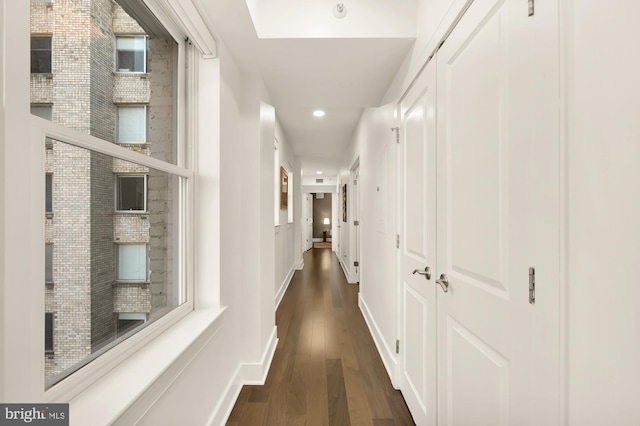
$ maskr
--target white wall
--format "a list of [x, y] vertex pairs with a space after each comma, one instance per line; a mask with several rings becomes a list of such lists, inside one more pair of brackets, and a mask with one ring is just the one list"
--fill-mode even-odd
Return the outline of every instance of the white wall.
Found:
[[[275, 136], [279, 144], [279, 162], [289, 173], [289, 180], [293, 179], [293, 203], [287, 207], [294, 210], [294, 215], [292, 223], [288, 221], [288, 210], [279, 210], [279, 225], [275, 227], [275, 298], [277, 306], [282, 299], [295, 270], [295, 241], [294, 243], [296, 217], [300, 217], [296, 215], [296, 205], [301, 194], [295, 190], [300, 187], [300, 173], [295, 174], [296, 166], [295, 158], [287, 140], [282, 130], [280, 123], [276, 119]], [[301, 251], [298, 251], [298, 262], [301, 257]], [[275, 188], [274, 191], [279, 191], [279, 188]]]
[[622, 1], [572, 0], [567, 2], [563, 19], [566, 41], [564, 74], [566, 86], [567, 185], [566, 248], [568, 264], [565, 271], [569, 286], [566, 291], [568, 330], [567, 397], [569, 425], [640, 424], [640, 331], [640, 286], [637, 281], [640, 276], [640, 115], [640, 51], [637, 47], [640, 31], [636, 19], [640, 14], [640, 5], [636, 2]]
[[360, 307], [367, 320], [381, 355], [390, 374], [393, 375], [395, 362], [396, 318], [397, 313], [395, 264], [396, 256], [396, 175], [396, 154], [397, 146], [394, 133], [389, 130], [394, 125], [393, 104], [384, 107], [368, 109], [363, 115], [356, 135], [360, 151], [360, 200], [361, 248]]

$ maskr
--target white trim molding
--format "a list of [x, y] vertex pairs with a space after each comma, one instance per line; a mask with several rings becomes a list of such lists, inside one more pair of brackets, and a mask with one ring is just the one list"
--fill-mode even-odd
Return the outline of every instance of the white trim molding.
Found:
[[287, 290], [290, 284], [293, 277], [295, 271], [294, 266], [292, 266], [287, 275], [281, 284], [279, 289], [276, 294], [276, 298], [275, 303], [276, 309], [277, 309], [283, 298], [283, 297]]
[[358, 294], [358, 305], [360, 309], [380, 355], [388, 375], [395, 389], [400, 388], [397, 384], [396, 375], [398, 367], [397, 356], [392, 349], [388, 347], [365, 301], [362, 296], [362, 292]]

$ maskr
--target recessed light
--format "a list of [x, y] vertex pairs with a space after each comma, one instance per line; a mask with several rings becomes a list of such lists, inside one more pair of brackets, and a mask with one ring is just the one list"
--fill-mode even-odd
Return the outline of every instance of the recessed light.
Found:
[[313, 113], [314, 116], [317, 117], [321, 117], [325, 116], [325, 111], [321, 110], [315, 110]]
[[316, 173], [319, 175], [323, 174], [322, 173], [322, 171], [317, 171]]

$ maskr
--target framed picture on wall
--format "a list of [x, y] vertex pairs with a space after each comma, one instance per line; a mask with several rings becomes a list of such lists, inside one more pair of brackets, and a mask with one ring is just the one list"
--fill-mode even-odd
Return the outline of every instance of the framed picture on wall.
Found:
[[288, 176], [287, 172], [284, 167], [280, 166], [280, 209], [285, 211], [288, 207]]
[[342, 188], [342, 218], [343, 222], [347, 222], [347, 186], [345, 183]]

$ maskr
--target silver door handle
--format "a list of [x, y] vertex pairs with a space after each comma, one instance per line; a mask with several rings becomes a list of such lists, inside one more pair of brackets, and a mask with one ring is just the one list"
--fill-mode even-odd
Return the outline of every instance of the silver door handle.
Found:
[[416, 274], [417, 273], [421, 275], [425, 276], [426, 279], [429, 280], [431, 279], [431, 268], [428, 266], [426, 266], [423, 272], [418, 269], [415, 269], [412, 274]]
[[448, 292], [449, 282], [448, 277], [445, 273], [441, 274], [440, 278], [436, 280], [436, 284], [437, 282], [441, 287], [445, 293]]

